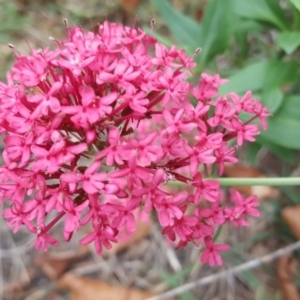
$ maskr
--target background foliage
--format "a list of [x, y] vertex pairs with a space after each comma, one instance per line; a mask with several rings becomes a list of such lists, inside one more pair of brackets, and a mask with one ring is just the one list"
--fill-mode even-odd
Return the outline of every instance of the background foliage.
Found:
[[273, 115], [269, 122], [269, 129], [261, 135], [256, 144], [249, 151], [259, 151], [260, 147], [265, 146], [281, 158], [288, 161], [293, 161], [293, 150], [300, 149], [300, 107], [299, 82], [300, 10], [300, 1], [257, 0], [253, 1], [243, 0], [210, 0], [203, 7], [201, 19], [197, 21], [175, 10], [167, 0], [151, 0], [164, 19], [172, 35], [172, 40], [182, 45], [191, 53], [198, 47], [202, 48], [201, 54], [197, 56], [199, 65], [197, 72], [218, 70], [222, 75], [229, 78], [230, 82], [222, 87], [222, 93], [234, 92], [243, 93], [251, 89], [255, 96], [268, 106]]
[[[5, 77], [5, 72], [11, 63], [13, 54], [6, 43], [13, 43], [19, 53], [29, 52], [31, 48], [46, 47], [51, 44], [46, 37], [50, 35], [59, 39], [64, 37], [64, 26], [62, 20], [68, 18], [70, 25], [77, 24], [89, 29], [105, 19], [130, 25], [134, 22], [145, 30], [150, 31], [149, 24], [152, 18], [157, 19], [154, 33], [159, 40], [167, 45], [177, 44], [191, 54], [200, 46], [203, 50], [196, 58], [199, 64], [195, 72], [197, 76], [203, 71], [214, 73], [219, 72], [224, 77], [230, 78], [230, 82], [222, 87], [222, 93], [233, 91], [242, 94], [249, 89], [270, 108], [273, 114], [269, 121], [269, 130], [263, 133], [256, 143], [250, 145], [245, 149], [248, 162], [257, 163], [270, 175], [290, 176], [292, 169], [298, 177], [300, 172], [295, 164], [299, 163], [300, 135], [300, 90], [299, 86], [300, 0], [143, 0], [89, 0], [85, 1], [77, 0], [0, 0], [0, 77], [2, 81]], [[276, 249], [294, 240], [288, 227], [281, 217], [282, 207], [291, 205], [300, 206], [299, 191], [284, 187], [281, 198], [261, 204], [262, 218], [245, 231], [234, 231], [222, 232], [221, 239], [226, 239], [233, 244], [238, 241], [225, 258], [228, 270], [238, 264]], [[134, 256], [133, 263], [126, 258], [127, 252], [120, 258], [114, 257], [101, 268], [97, 266], [98, 275], [111, 283], [130, 285], [131, 272], [128, 276], [128, 266], [132, 267], [132, 274], [138, 274], [144, 287], [147, 280], [153, 285], [153, 273], [147, 276], [136, 267], [135, 263], [139, 262], [143, 271], [157, 268], [157, 274], [167, 288], [175, 287], [186, 282], [210, 275], [212, 271], [204, 268], [195, 262], [195, 253], [198, 249], [186, 249], [179, 253], [179, 260], [183, 267], [181, 271], [175, 268], [169, 268], [163, 263], [168, 257], [168, 249], [162, 240], [156, 237], [157, 242], [153, 242], [153, 236], [160, 236], [158, 231], [152, 230], [153, 234], [149, 240], [151, 247], [146, 245], [146, 251], [141, 250], [150, 260], [149, 264], [138, 255]], [[275, 265], [261, 267], [258, 271], [246, 271], [235, 277], [235, 290], [232, 294], [244, 296], [236, 299], [282, 299], [278, 294], [278, 290]], [[14, 255], [28, 248], [27, 236], [12, 238], [3, 225], [0, 231], [2, 235], [1, 248], [9, 246], [9, 250], [0, 249], [7, 257], [2, 256], [0, 263], [3, 269], [3, 277], [0, 281], [9, 281], [4, 275], [17, 274], [23, 263], [29, 269], [33, 260], [32, 253]], [[189, 293], [181, 295], [180, 299], [213, 299], [213, 295], [219, 294], [217, 299], [229, 299], [232, 278], [228, 278], [227, 295], [224, 291], [224, 282], [195, 291], [194, 296]], [[45, 279], [39, 274], [31, 283], [34, 287], [45, 291]], [[276, 159], [268, 153], [261, 158], [261, 154], [266, 147], [280, 158]], [[121, 281], [113, 272], [120, 269], [125, 275]], [[87, 259], [93, 265], [102, 263], [98, 257]], [[294, 162], [293, 168], [279, 160]], [[54, 299], [50, 297], [43, 296], [39, 299]], [[135, 244], [132, 249], [140, 249]], [[20, 248], [21, 240], [25, 246]], [[238, 171], [232, 176], [237, 177]], [[299, 280], [295, 283], [300, 286]]]

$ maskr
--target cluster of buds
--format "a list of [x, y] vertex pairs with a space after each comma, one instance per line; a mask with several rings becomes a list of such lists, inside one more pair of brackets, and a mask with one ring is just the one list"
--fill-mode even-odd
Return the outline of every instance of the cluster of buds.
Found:
[[[60, 219], [64, 221], [63, 236], [68, 242], [80, 227], [90, 224], [93, 231], [81, 239], [80, 244], [85, 245], [93, 242], [97, 253], [101, 255], [102, 247], [110, 248], [112, 242], [117, 243], [121, 231], [135, 232], [136, 228], [136, 218], [142, 213], [157, 215], [163, 234], [180, 248], [190, 243], [204, 247], [200, 261], [213, 265], [222, 263], [219, 251], [227, 250], [230, 246], [223, 244], [214, 244], [213, 235], [219, 227], [230, 221], [237, 226], [248, 226], [247, 216], [259, 216], [256, 197], [252, 196], [245, 199], [237, 191], [232, 191], [229, 203], [222, 204], [219, 182], [210, 176], [216, 171], [222, 176], [225, 162], [236, 163], [235, 150], [246, 141], [254, 141], [259, 132], [259, 126], [251, 122], [257, 118], [266, 129], [267, 109], [248, 92], [242, 98], [233, 93], [225, 96], [218, 96], [218, 86], [227, 81], [216, 75], [202, 74], [198, 84], [191, 84], [187, 79], [192, 73], [196, 53], [189, 57], [184, 50], [179, 50], [174, 46], [167, 48], [141, 30], [113, 23], [105, 22], [98, 27], [96, 32], [85, 32], [79, 27], [67, 28], [67, 39], [62, 41], [54, 40], [55, 49], [32, 50], [31, 55], [21, 55], [15, 51], [16, 60], [7, 76], [7, 83], [0, 83], [0, 131], [4, 136], [5, 148], [3, 152], [4, 165], [0, 169], [0, 204], [4, 203], [3, 216], [16, 233], [22, 225], [36, 236], [35, 247], [46, 251], [48, 245], [56, 246], [59, 242], [48, 232]], [[239, 118], [241, 113], [248, 115], [248, 121], [244, 122]], [[169, 187], [180, 184], [180, 192]]]

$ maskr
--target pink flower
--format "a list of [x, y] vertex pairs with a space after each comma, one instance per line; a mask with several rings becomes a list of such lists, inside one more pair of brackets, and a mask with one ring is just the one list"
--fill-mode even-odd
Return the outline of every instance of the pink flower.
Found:
[[35, 234], [37, 234], [37, 236], [35, 240], [35, 248], [38, 250], [48, 251], [48, 245], [54, 246], [54, 247], [59, 245], [59, 243], [55, 238], [48, 234], [44, 225], [41, 226], [36, 228], [37, 227], [32, 228], [31, 231], [32, 232]]
[[29, 161], [30, 157], [30, 147], [34, 142], [33, 140], [34, 136], [32, 132], [29, 132], [27, 136], [23, 137], [18, 135], [14, 135], [6, 136], [4, 140], [5, 144], [7, 145], [3, 154], [5, 160], [7, 164], [10, 164], [10, 162], [15, 161], [20, 161], [19, 167], [22, 167], [27, 165]]
[[89, 194], [93, 194], [103, 190], [107, 193], [115, 193], [118, 191], [118, 187], [112, 184], [106, 184], [108, 177], [105, 172], [100, 173], [96, 173], [99, 168], [100, 168], [101, 164], [100, 162], [95, 162], [85, 170], [83, 174], [80, 172], [74, 172], [66, 173], [62, 174], [60, 178], [64, 182], [71, 183], [69, 184], [82, 182], [82, 186], [85, 192]]
[[80, 244], [82, 245], [86, 245], [94, 241], [96, 252], [99, 255], [103, 254], [102, 253], [102, 244], [105, 248], [109, 249], [112, 247], [111, 242], [115, 242], [119, 241], [115, 238], [115, 236], [117, 232], [112, 229], [108, 226], [101, 228], [101, 225], [96, 225], [98, 226], [94, 226], [95, 231], [89, 234], [80, 240]]
[[170, 134], [174, 132], [188, 132], [197, 127], [197, 126], [195, 123], [185, 122], [183, 118], [182, 117], [184, 113], [184, 111], [182, 108], [180, 111], [179, 109], [174, 118], [171, 114], [169, 110], [163, 110], [163, 115], [168, 125], [166, 129], [167, 133]]
[[257, 199], [257, 196], [253, 195], [248, 197], [244, 199], [244, 197], [237, 191], [232, 189], [231, 192], [231, 198], [232, 202], [236, 205], [236, 208], [240, 210], [240, 215], [245, 214], [245, 215], [249, 215], [254, 217], [258, 217], [260, 214], [257, 208], [259, 205], [259, 203]]
[[202, 178], [201, 173], [198, 173], [194, 176], [192, 184], [196, 187], [197, 187], [194, 197], [193, 202], [197, 205], [200, 201], [201, 196], [202, 196], [209, 201], [214, 202], [218, 199], [219, 199], [219, 193], [220, 185], [218, 181], [212, 180], [207, 180], [203, 181]]
[[123, 157], [127, 156], [125, 154], [129, 155], [129, 151], [126, 150], [121, 144], [120, 133], [118, 129], [114, 127], [109, 129], [109, 131], [107, 140], [110, 146], [108, 146], [97, 154], [95, 158], [98, 160], [99, 159], [105, 158], [107, 165], [111, 166], [115, 163], [114, 162], [118, 164], [119, 165], [123, 165]]
[[215, 116], [207, 120], [208, 124], [213, 127], [215, 127], [219, 125], [219, 124], [223, 125], [226, 129], [231, 131], [232, 130], [232, 126], [230, 121], [233, 116], [235, 115], [236, 111], [236, 110], [231, 104], [231, 103], [221, 98], [217, 100], [215, 112]]
[[95, 91], [90, 87], [86, 87], [82, 86], [78, 89], [81, 97], [80, 101], [81, 105], [64, 106], [62, 109], [62, 112], [72, 115], [71, 119], [73, 123], [78, 125], [84, 128], [88, 129], [90, 125], [96, 123], [99, 119], [112, 111], [112, 107], [109, 105], [117, 99], [118, 95], [117, 93], [111, 93], [99, 99], [95, 95]]
[[211, 267], [217, 265], [221, 266], [223, 264], [221, 256], [220, 256], [219, 252], [229, 250], [230, 247], [228, 245], [224, 244], [214, 244], [214, 242], [211, 237], [207, 237], [204, 239], [204, 243], [206, 248], [203, 252], [201, 256], [201, 262], [204, 264], [208, 263]]
[[215, 150], [214, 153], [216, 157], [216, 163], [220, 164], [219, 165], [219, 176], [221, 176], [223, 174], [224, 170], [224, 165], [226, 162], [229, 163], [237, 163], [238, 161], [238, 159], [237, 158], [233, 156], [236, 150], [237, 149], [233, 147], [226, 150], [227, 144], [224, 142], [223, 141], [220, 147], [220, 148]]
[[136, 231], [136, 224], [134, 215], [134, 211], [138, 206], [140, 204], [141, 200], [140, 198], [134, 198], [132, 199], [131, 199], [127, 202], [126, 207], [120, 205], [118, 206], [114, 205], [114, 209], [115, 207], [118, 212], [118, 215], [113, 219], [111, 224], [113, 228], [118, 228], [116, 229], [121, 230], [126, 226], [128, 232], [132, 232]]
[[68, 234], [70, 234], [77, 231], [80, 226], [80, 215], [83, 210], [88, 206], [88, 201], [84, 201], [82, 204], [75, 206], [74, 203], [71, 198], [65, 198], [64, 200], [63, 207], [66, 213], [65, 223], [64, 228], [64, 234], [67, 241], [69, 236]]
[[7, 224], [8, 226], [12, 226], [14, 227], [13, 232], [15, 233], [19, 230], [20, 226], [24, 224], [29, 228], [30, 228], [30, 222], [27, 217], [27, 213], [24, 210], [23, 206], [19, 203], [16, 201], [12, 207], [3, 211], [2, 216], [5, 218], [10, 219]]
[[181, 192], [174, 196], [160, 196], [154, 199], [153, 203], [154, 207], [158, 213], [158, 218], [160, 223], [163, 227], [167, 226], [171, 226], [175, 223], [174, 219], [179, 219], [183, 216], [183, 212], [178, 208], [178, 205], [182, 203], [187, 197], [188, 196], [186, 192]]
[[235, 119], [237, 118], [233, 118], [231, 121], [233, 129], [236, 130], [237, 134], [237, 142], [238, 146], [241, 146], [243, 144], [243, 140], [251, 141], [251, 142], [255, 141], [254, 135], [255, 136], [259, 134], [259, 130], [258, 125], [254, 124], [250, 124], [246, 125], [241, 122], [242, 121]]
[[[198, 222], [197, 218], [195, 216], [191, 216], [183, 215], [182, 217], [178, 219], [174, 219], [174, 224], [169, 226], [166, 226], [161, 233], [167, 235], [170, 240], [175, 241], [176, 237], [176, 233], [177, 234], [180, 240], [184, 242], [190, 240], [193, 233], [195, 227]], [[185, 213], [187, 206], [183, 206], [180, 208], [183, 213]]]
[[28, 102], [34, 103], [38, 104], [33, 114], [37, 116], [41, 114], [46, 116], [49, 115], [49, 108], [53, 113], [57, 113], [60, 111], [61, 107], [60, 102], [54, 95], [58, 93], [62, 86], [62, 82], [55, 82], [50, 89], [45, 95], [40, 94], [28, 96]]

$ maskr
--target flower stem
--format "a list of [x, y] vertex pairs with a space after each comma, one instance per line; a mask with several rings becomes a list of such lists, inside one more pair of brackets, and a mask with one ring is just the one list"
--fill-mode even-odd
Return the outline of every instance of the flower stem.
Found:
[[261, 177], [263, 178], [213, 178], [216, 180], [220, 182], [221, 186], [239, 186], [244, 185], [251, 186], [255, 185], [262, 186], [291, 186], [300, 185], [300, 177], [281, 177], [267, 178]]
[[[220, 185], [223, 186], [295, 186], [299, 185], [300, 187], [300, 177], [282, 177], [266, 178], [262, 177], [256, 178], [221, 178], [215, 177], [217, 178], [213, 178], [209, 177], [211, 178], [203, 178], [203, 180], [207, 179], [219, 181]], [[175, 186], [179, 186], [186, 183], [184, 183], [180, 181], [170, 181], [169, 184]]]

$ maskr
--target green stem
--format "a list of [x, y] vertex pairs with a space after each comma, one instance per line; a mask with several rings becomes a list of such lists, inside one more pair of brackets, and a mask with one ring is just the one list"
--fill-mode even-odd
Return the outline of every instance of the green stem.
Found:
[[[295, 186], [299, 185], [300, 187], [300, 177], [285, 177], [263, 178], [265, 177], [257, 178], [221, 178], [215, 177], [217, 178], [208, 178], [207, 179], [219, 181], [220, 185], [223, 186]], [[186, 184], [185, 183], [178, 181], [170, 181], [169, 184], [175, 186], [180, 186], [184, 184]], [[202, 178], [205, 180], [207, 178]]]
[[284, 177], [266, 178], [262, 177], [264, 178], [213, 178], [216, 180], [220, 182], [221, 186], [239, 186], [244, 185], [251, 186], [255, 185], [260, 186], [293, 186], [300, 185], [300, 177]]

